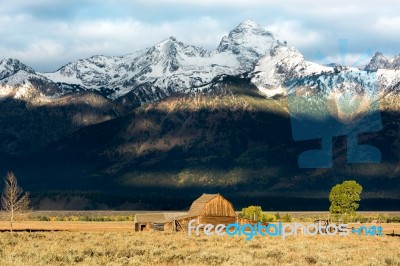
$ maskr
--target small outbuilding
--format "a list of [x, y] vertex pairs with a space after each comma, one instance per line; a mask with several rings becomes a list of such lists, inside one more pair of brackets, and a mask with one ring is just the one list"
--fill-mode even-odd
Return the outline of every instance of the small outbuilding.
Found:
[[137, 214], [135, 215], [134, 224], [134, 230], [137, 231], [149, 231], [156, 230], [163, 231], [166, 224], [170, 223], [175, 219], [174, 217], [183, 215], [180, 213], [170, 213], [164, 212], [166, 213], [151, 213]]

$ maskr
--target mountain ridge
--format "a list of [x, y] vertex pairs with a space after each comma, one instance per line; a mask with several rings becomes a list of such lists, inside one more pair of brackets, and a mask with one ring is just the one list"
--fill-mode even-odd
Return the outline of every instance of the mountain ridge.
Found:
[[[286, 77], [291, 79], [317, 73], [336, 71], [341, 67], [335, 66], [329, 67], [306, 61], [299, 51], [276, 38], [272, 33], [266, 30], [252, 20], [248, 20], [241, 23], [222, 38], [218, 46], [214, 51], [182, 43], [172, 36], [148, 48], [122, 56], [112, 56], [96, 55], [68, 63], [54, 72], [38, 73], [18, 60], [10, 59], [3, 59], [0, 64], [0, 83], [15, 86], [24, 84], [36, 86], [43, 95], [49, 98], [57, 98], [70, 93], [83, 92], [89, 92], [98, 93], [110, 99], [118, 101], [129, 108], [149, 102], [158, 100], [178, 92], [188, 93], [209, 89], [219, 77], [240, 75], [251, 72], [254, 77], [251, 81], [262, 92], [268, 97], [273, 97], [286, 94], [283, 89]], [[387, 91], [398, 91], [400, 55], [393, 58], [388, 58], [378, 51], [363, 70], [379, 72], [380, 88]]]
[[[279, 44], [271, 34], [252, 21], [245, 21], [237, 26], [230, 34], [222, 39], [217, 49], [210, 51], [191, 45], [184, 44], [173, 37], [168, 38], [147, 49], [133, 55], [123, 56], [118, 58], [121, 62], [117, 62], [114, 57], [100, 57], [104, 60], [100, 66], [91, 60], [93, 57], [68, 64], [53, 73], [42, 73], [47, 77], [57, 82], [68, 83], [74, 83], [88, 89], [95, 89], [100, 86], [108, 88], [115, 92], [109, 97], [115, 99], [135, 90], [143, 91], [146, 95], [151, 95], [152, 91], [143, 87], [147, 84], [166, 95], [172, 92], [190, 91], [194, 88], [200, 88], [207, 85], [216, 77], [222, 75], [236, 75], [250, 71], [259, 57], [273, 46]], [[110, 74], [104, 72], [101, 68], [105, 68]]]

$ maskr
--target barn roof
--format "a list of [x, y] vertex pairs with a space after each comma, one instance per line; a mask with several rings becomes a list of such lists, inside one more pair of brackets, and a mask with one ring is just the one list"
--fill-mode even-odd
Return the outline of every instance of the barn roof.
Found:
[[187, 216], [191, 217], [192, 216], [199, 216], [207, 203], [214, 198], [220, 194], [203, 194], [203, 195], [193, 202], [191, 206], [187, 215]]

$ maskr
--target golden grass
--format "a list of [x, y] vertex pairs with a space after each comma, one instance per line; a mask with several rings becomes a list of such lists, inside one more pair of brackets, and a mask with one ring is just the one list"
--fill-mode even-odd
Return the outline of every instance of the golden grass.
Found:
[[[0, 233], [0, 265], [168, 265], [314, 265], [400, 265], [400, 237], [394, 237], [384, 236], [380, 237], [362, 236], [335, 237], [326, 236], [304, 237], [306, 236], [288, 237], [284, 241], [279, 237], [255, 237], [250, 241], [246, 241], [244, 237], [188, 236], [186, 232], [175, 233], [159, 232], [140, 232], [124, 231], [122, 223], [115, 222], [122, 229], [111, 232], [92, 231], [88, 232], [38, 232], [34, 233], [22, 232], [12, 234], [8, 232]], [[113, 223], [96, 223], [103, 227], [103, 231], [108, 231]], [[94, 223], [84, 223], [91, 227]], [[68, 222], [57, 222], [68, 224]]]
[[[112, 231], [113, 232], [117, 231], [122, 232], [126, 232], [133, 231], [134, 226], [132, 221], [122, 222], [94, 222], [64, 221], [19, 221], [14, 224], [14, 230], [40, 230], [49, 231], [53, 230], [62, 231], [78, 231], [91, 232], [95, 231], [108, 232]], [[0, 230], [9, 230], [10, 226], [9, 222], [4, 221], [0, 221]]]

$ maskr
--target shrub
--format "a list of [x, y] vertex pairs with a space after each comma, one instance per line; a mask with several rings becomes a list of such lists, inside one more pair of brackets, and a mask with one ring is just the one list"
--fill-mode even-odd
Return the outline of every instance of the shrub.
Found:
[[264, 214], [263, 219], [264, 217], [263, 222], [273, 222], [277, 220], [275, 215], [273, 214]]
[[285, 222], [291, 222], [292, 220], [292, 218], [290, 214], [286, 213], [282, 220]]

